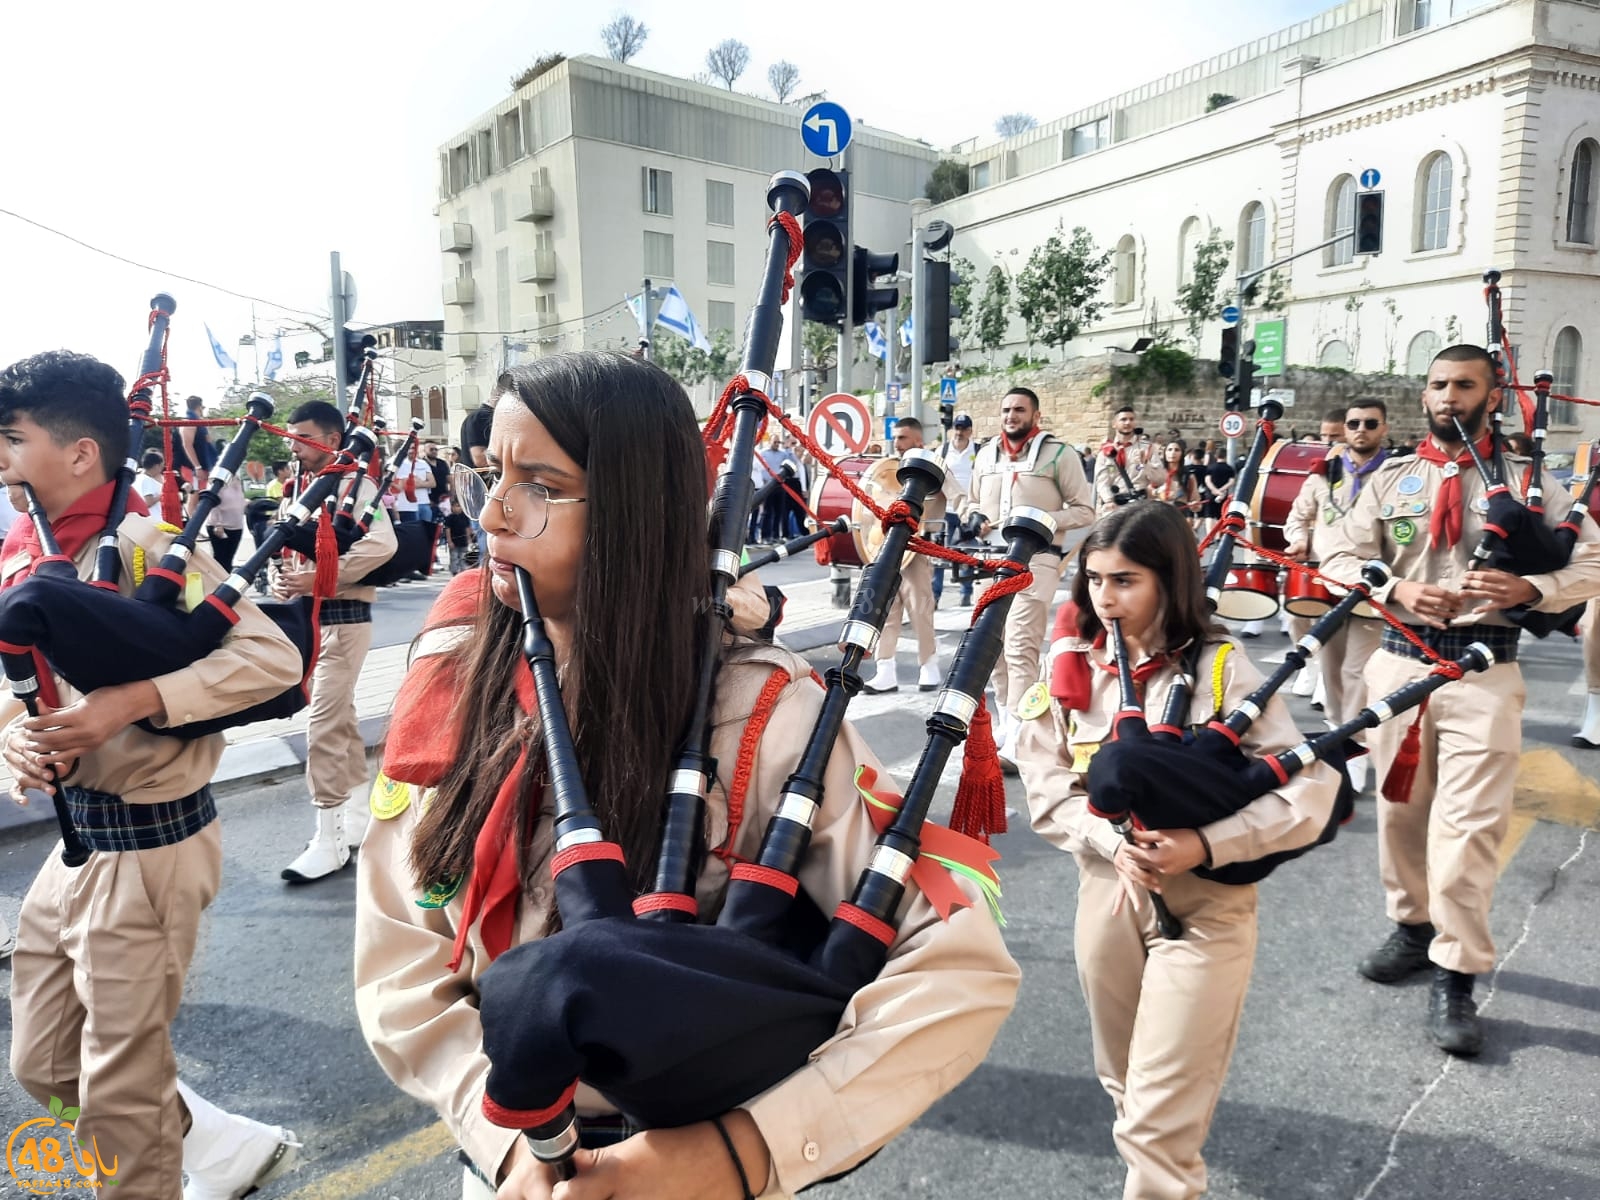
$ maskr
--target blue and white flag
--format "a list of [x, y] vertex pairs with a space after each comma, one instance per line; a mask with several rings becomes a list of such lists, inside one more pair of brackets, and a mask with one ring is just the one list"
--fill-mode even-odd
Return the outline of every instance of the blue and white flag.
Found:
[[710, 352], [711, 344], [690, 309], [686, 300], [674, 284], [662, 291], [656, 322], [687, 340], [696, 348], [706, 352]]
[[639, 331], [639, 335], [641, 339], [647, 338], [647, 325], [645, 313], [645, 297], [642, 292], [635, 295], [625, 295], [624, 299], [627, 306], [634, 317]]
[[267, 356], [263, 370], [263, 378], [268, 381], [274, 381], [278, 372], [282, 366], [283, 360], [281, 342], [281, 333], [275, 337], [273, 345]]
[[913, 330], [912, 317], [908, 316], [899, 328], [899, 335], [901, 347], [908, 347], [912, 345], [913, 337]]
[[212, 348], [214, 356], [219, 367], [225, 370], [237, 370], [237, 363], [223, 348], [206, 324], [204, 327]]
[[864, 324], [863, 330], [866, 341], [867, 350], [872, 357], [880, 359], [887, 359], [888, 346], [881, 327], [875, 322], [868, 321]]

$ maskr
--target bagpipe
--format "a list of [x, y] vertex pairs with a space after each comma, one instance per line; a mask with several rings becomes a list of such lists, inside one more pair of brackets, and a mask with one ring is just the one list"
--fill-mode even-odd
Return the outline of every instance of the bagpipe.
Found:
[[1128, 471], [1126, 463], [1126, 452], [1137, 443], [1126, 446], [1120, 446], [1114, 441], [1103, 444], [1102, 453], [1107, 462], [1115, 465], [1123, 485], [1121, 489], [1112, 486], [1111, 493], [1114, 504], [1125, 505], [1145, 498], [1149, 495], [1147, 489], [1135, 485]]
[[941, 871], [922, 850], [937, 845], [941, 863], [961, 839], [924, 823], [943, 767], [983, 710], [982, 689], [998, 656], [1011, 594], [1030, 580], [1024, 564], [1054, 536], [1049, 515], [1025, 509], [1013, 513], [1011, 557], [973, 620], [928, 722], [929, 741], [901, 804], [882, 832], [851, 896], [828, 918], [800, 887], [798, 874], [822, 800], [824, 775], [850, 699], [863, 685], [856, 667], [874, 649], [926, 497], [940, 486], [944, 474], [933, 454], [908, 453], [898, 472], [903, 491], [886, 518], [885, 550], [864, 573], [841, 637], [842, 663], [829, 672], [818, 722], [781, 794], [756, 861], [733, 866], [724, 904], [714, 924], [699, 924], [695, 891], [704, 857], [704, 800], [713, 777], [711, 693], [728, 616], [727, 591], [737, 577], [753, 485], [750, 472], [790, 279], [802, 242], [796, 217], [809, 203], [805, 177], [784, 171], [773, 177], [767, 200], [774, 211], [760, 295], [750, 317], [741, 371], [728, 389], [731, 448], [711, 501], [711, 596], [693, 716], [669, 782], [653, 891], [635, 898], [619, 846], [610, 840], [588, 801], [559, 691], [554, 652], [540, 618], [529, 576], [515, 571], [523, 618], [523, 646], [537, 697], [548, 792], [554, 799], [552, 872], [562, 929], [503, 953], [480, 979], [480, 1014], [490, 1067], [483, 1109], [490, 1122], [524, 1131], [535, 1156], [569, 1179], [580, 1133], [573, 1096], [581, 1079], [638, 1126], [681, 1126], [723, 1114], [792, 1074], [834, 1034], [853, 994], [880, 973], [896, 935], [895, 917], [908, 883]]

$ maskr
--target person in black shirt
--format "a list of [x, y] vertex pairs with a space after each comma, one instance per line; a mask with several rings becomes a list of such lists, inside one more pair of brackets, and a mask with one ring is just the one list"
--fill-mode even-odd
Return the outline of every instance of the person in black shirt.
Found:
[[466, 457], [467, 465], [481, 468], [487, 466], [486, 454], [496, 401], [500, 394], [509, 383], [509, 376], [502, 376], [497, 382], [488, 400], [464, 418], [460, 430], [460, 445]]

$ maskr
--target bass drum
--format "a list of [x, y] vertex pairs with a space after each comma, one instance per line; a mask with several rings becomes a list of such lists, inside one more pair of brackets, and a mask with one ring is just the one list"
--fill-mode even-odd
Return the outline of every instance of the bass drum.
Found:
[[1331, 448], [1321, 444], [1280, 441], [1268, 448], [1251, 502], [1251, 538], [1267, 549], [1282, 553], [1288, 548], [1283, 529], [1304, 482], [1310, 474], [1321, 473]]
[[[1577, 448], [1573, 465], [1573, 473], [1570, 483], [1572, 499], [1576, 500], [1580, 498], [1590, 472], [1594, 465], [1594, 453], [1597, 443], [1583, 442]], [[1600, 487], [1590, 497], [1588, 510], [1595, 521], [1600, 522]]]
[[[823, 523], [831, 522], [842, 516], [850, 519], [851, 531], [820, 540], [814, 547], [815, 558], [821, 565], [862, 566], [870, 559], [865, 555], [861, 532], [855, 517], [856, 501], [844, 485], [830, 472], [820, 471], [819, 475], [812, 485], [809, 497], [811, 512]], [[881, 463], [897, 461], [879, 456], [856, 455], [835, 460], [838, 471], [860, 484], [863, 476]]]

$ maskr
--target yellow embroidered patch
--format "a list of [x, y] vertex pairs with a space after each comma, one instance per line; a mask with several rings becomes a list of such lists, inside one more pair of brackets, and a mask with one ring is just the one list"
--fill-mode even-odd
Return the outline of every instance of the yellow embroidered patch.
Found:
[[1077, 744], [1073, 747], [1074, 753], [1073, 765], [1072, 769], [1075, 773], [1082, 774], [1088, 770], [1092, 759], [1100, 747], [1101, 742]]
[[1050, 696], [1047, 684], [1042, 680], [1034, 683], [1027, 691], [1018, 706], [1018, 716], [1024, 720], [1031, 720], [1049, 713]]
[[410, 785], [392, 780], [380, 772], [374, 782], [369, 804], [371, 815], [380, 820], [390, 820], [404, 812], [410, 805], [412, 797]]

